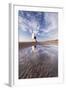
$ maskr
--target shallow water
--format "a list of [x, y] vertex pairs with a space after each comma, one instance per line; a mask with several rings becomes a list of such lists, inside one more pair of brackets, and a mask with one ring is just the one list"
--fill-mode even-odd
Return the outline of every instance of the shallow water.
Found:
[[40, 45], [36, 45], [38, 46], [33, 46], [25, 48], [21, 48], [19, 51], [19, 79], [24, 78], [35, 78], [50, 77], [57, 77], [58, 75], [58, 47], [54, 45], [46, 45], [44, 46]]

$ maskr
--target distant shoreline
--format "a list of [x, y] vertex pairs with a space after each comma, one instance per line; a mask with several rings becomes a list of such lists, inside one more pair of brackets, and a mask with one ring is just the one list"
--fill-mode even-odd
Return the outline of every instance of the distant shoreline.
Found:
[[49, 41], [46, 41], [42, 42], [44, 41], [40, 42], [18, 42], [19, 45], [19, 49], [22, 48], [28, 47], [31, 46], [35, 45], [33, 46], [38, 45], [58, 45], [58, 40], [47, 40]]

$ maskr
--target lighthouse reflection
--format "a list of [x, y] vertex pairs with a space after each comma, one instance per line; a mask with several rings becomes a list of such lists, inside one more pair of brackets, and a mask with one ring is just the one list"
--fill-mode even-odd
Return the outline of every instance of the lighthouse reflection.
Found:
[[32, 48], [32, 52], [35, 52], [36, 50], [36, 45], [33, 45]]

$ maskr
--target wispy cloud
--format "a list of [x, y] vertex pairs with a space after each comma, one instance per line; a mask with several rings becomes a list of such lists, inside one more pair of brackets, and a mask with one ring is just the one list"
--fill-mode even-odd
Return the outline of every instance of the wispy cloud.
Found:
[[37, 12], [23, 11], [19, 11], [18, 20], [18, 24], [19, 36], [22, 37], [23, 39], [23, 35], [21, 36], [21, 33], [25, 32], [26, 34], [27, 32], [27, 37], [29, 33], [29, 37], [31, 33], [32, 35], [32, 31], [36, 34], [38, 39], [40, 40], [40, 39], [44, 40], [43, 39], [45, 40], [46, 39], [59, 38], [57, 37], [58, 35], [58, 13], [54, 12]]

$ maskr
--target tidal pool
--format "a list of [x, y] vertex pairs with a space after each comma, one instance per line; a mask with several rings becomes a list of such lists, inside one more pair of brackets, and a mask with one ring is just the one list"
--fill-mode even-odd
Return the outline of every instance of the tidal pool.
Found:
[[58, 77], [58, 46], [54, 45], [43, 45], [45, 46], [41, 45], [35, 45], [37, 46], [33, 46], [24, 48], [20, 48], [19, 51], [19, 79], [34, 78], [45, 78], [54, 77]]

